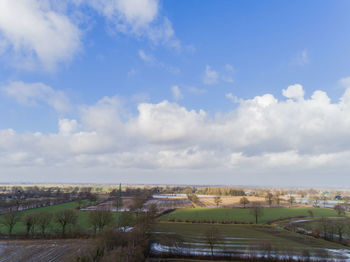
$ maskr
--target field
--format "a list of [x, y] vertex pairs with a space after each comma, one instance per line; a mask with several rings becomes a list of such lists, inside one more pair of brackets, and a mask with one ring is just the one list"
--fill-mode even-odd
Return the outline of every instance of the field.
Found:
[[[235, 206], [236, 207], [240, 207], [240, 198], [241, 200], [242, 196], [221, 196], [222, 204], [221, 202], [220, 206], [225, 207], [231, 207]], [[210, 197], [204, 196], [206, 197], [199, 197], [199, 200], [201, 204], [201, 206], [206, 207], [216, 207], [216, 205], [214, 201], [214, 197]], [[261, 197], [251, 196], [246, 196], [247, 199], [251, 202], [262, 202], [266, 203], [266, 202], [265, 198]]]
[[[69, 209], [74, 209], [78, 206], [78, 202], [76, 201], [72, 201], [74, 202], [70, 202], [51, 206], [44, 207], [33, 209], [23, 211], [19, 212], [22, 217], [26, 215], [27, 214], [41, 212], [46, 211], [44, 212], [49, 212], [53, 214], [56, 212], [60, 210]], [[83, 211], [77, 210], [78, 219], [77, 224], [77, 226], [83, 229], [87, 229], [89, 228], [88, 219], [88, 211]], [[24, 232], [25, 230], [25, 225], [21, 222], [20, 222], [15, 225], [13, 232], [14, 234]], [[53, 220], [50, 227], [48, 228], [48, 232], [54, 232], [60, 229], [58, 224], [55, 223], [53, 218]], [[0, 230], [1, 234], [6, 232], [6, 228], [2, 225], [0, 226]]]
[[182, 208], [191, 208], [192, 206], [191, 202], [187, 199], [151, 199], [146, 202], [145, 206], [149, 206], [149, 205], [154, 204], [158, 207], [156, 208], [161, 211], [169, 209]]
[[93, 244], [91, 240], [86, 240], [80, 239], [78, 240], [22, 240], [4, 241], [0, 241], [0, 262], [68, 262], [75, 261], [75, 258], [77, 255], [85, 253]]
[[[194, 208], [190, 209], [179, 209], [167, 214], [160, 217], [158, 221], [165, 221], [172, 220], [184, 222], [186, 221], [193, 222], [191, 221], [202, 222], [206, 221], [225, 222], [255, 222], [255, 219], [251, 213], [249, 208], [243, 209], [245, 208]], [[334, 210], [325, 208], [263, 208], [263, 216], [259, 220], [260, 223], [265, 223], [269, 221], [278, 219], [283, 218], [300, 216], [304, 216], [308, 217], [308, 210], [312, 211], [315, 217], [337, 217], [337, 214]]]
[[[110, 200], [99, 203], [98, 205], [91, 205], [80, 209], [83, 211], [91, 211], [96, 210], [100, 208], [105, 210], [109, 210], [110, 211], [115, 212], [117, 208], [116, 207], [116, 200]], [[120, 208], [125, 211], [129, 211], [134, 202], [132, 197], [122, 197], [121, 205]]]
[[[157, 233], [156, 242], [153, 246], [153, 252], [160, 254], [165, 251], [176, 253], [177, 252], [183, 252], [188, 254], [192, 252], [199, 254], [208, 254], [210, 250], [206, 239], [205, 234], [209, 227], [216, 228], [221, 240], [216, 243], [214, 250], [217, 254], [222, 254], [226, 252], [234, 252], [244, 254], [251, 252], [259, 252], [255, 254], [261, 254], [267, 247], [273, 253], [283, 255], [291, 254], [301, 256], [303, 251], [308, 250], [313, 257], [322, 257], [326, 256], [342, 258], [349, 257], [350, 252], [341, 245], [284, 230], [274, 226], [252, 225], [222, 225], [218, 224], [209, 226], [205, 224], [164, 223], [158, 223], [154, 229]], [[171, 239], [176, 239], [176, 244], [170, 240]]]

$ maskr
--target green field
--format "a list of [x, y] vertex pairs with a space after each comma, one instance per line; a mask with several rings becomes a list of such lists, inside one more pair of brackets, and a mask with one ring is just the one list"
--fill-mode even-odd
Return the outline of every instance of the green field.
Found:
[[[248, 208], [245, 209], [241, 208], [192, 208], [190, 209], [178, 209], [168, 214], [164, 215], [159, 218], [159, 221], [166, 221], [175, 219], [175, 221], [184, 222], [188, 221], [193, 222], [193, 221], [198, 222], [212, 221], [219, 222], [255, 222], [255, 219]], [[265, 223], [269, 221], [278, 219], [283, 218], [300, 216], [304, 216], [308, 217], [308, 210], [312, 210], [314, 217], [338, 217], [337, 213], [333, 209], [323, 208], [264, 208], [263, 212], [263, 216], [259, 219], [259, 223]]]
[[226, 243], [230, 237], [232, 243], [238, 244], [246, 246], [259, 241], [269, 241], [275, 248], [292, 247], [297, 249], [300, 248], [329, 248], [340, 249], [345, 247], [342, 245], [292, 232], [274, 226], [262, 225], [235, 225], [213, 224], [215, 225], [201, 224], [171, 223], [165, 222], [167, 223], [157, 223], [154, 230], [160, 234], [175, 233], [182, 236], [183, 240], [190, 242], [204, 242], [205, 240], [197, 237], [203, 236], [209, 227], [213, 227], [217, 228], [221, 238], [225, 239]]
[[[56, 205], [21, 211], [20, 214], [22, 218], [27, 214], [41, 212], [45, 211], [46, 212], [54, 213], [60, 210], [69, 209], [74, 209], [78, 206], [78, 202], [76, 201], [72, 201], [74, 202], [70, 202]], [[77, 222], [77, 227], [81, 227], [80, 228], [85, 230], [90, 228], [90, 225], [88, 223], [88, 212], [90, 211], [81, 211], [77, 210], [78, 219]], [[22, 233], [25, 232], [25, 226], [23, 222], [20, 222], [15, 225], [13, 232], [14, 234], [18, 233]], [[54, 222], [54, 216], [53, 218], [50, 227], [49, 227], [47, 232], [54, 232], [59, 231], [60, 228], [58, 224]], [[7, 229], [2, 225], [0, 225], [0, 232], [2, 233], [6, 233]], [[37, 232], [39, 232], [39, 230], [37, 227]], [[112, 213], [115, 215], [116, 217], [116, 213]], [[1, 215], [0, 218], [1, 220]]]

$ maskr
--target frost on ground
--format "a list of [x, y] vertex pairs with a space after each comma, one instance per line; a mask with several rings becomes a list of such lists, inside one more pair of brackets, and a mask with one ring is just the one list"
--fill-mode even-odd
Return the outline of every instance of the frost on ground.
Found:
[[8, 241], [0, 241], [0, 262], [56, 262], [74, 261], [75, 257], [79, 254], [86, 252], [93, 243], [89, 240], [12, 240]]

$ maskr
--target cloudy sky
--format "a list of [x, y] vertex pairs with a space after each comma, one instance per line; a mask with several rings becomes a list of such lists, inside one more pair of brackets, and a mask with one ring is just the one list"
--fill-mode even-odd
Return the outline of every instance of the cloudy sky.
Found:
[[298, 186], [350, 186], [350, 2], [325, 0], [301, 1], [224, 1], [98, 0], [0, 0], [0, 182], [60, 182], [210, 184]]

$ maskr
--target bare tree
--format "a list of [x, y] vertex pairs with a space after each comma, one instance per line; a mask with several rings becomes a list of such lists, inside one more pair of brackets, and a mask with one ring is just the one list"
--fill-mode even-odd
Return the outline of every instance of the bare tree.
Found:
[[77, 216], [76, 211], [75, 211], [71, 209], [64, 209], [66, 210], [61, 210], [56, 212], [55, 217], [57, 223], [61, 226], [62, 232], [62, 236], [65, 236], [65, 232], [67, 224], [68, 225], [75, 225], [77, 221]]
[[28, 237], [30, 232], [34, 236], [35, 226], [37, 223], [37, 215], [29, 213], [30, 214], [26, 214], [23, 219], [23, 223], [25, 224], [26, 228], [26, 236]]
[[281, 198], [280, 199], [280, 194], [281, 193], [277, 192], [274, 197], [274, 199], [278, 207], [280, 206]]
[[217, 228], [213, 226], [207, 229], [204, 234], [206, 242], [207, 242], [210, 248], [211, 252], [211, 256], [213, 257], [214, 255], [214, 249], [215, 245], [219, 242], [220, 238], [220, 234]]
[[323, 203], [323, 207], [325, 208], [327, 203], [327, 198], [325, 195], [321, 197], [321, 199]]
[[38, 216], [37, 223], [41, 231], [42, 236], [46, 235], [45, 234], [45, 231], [50, 224], [52, 220], [52, 214], [48, 212], [41, 212], [37, 214], [39, 215]]
[[258, 219], [263, 216], [263, 208], [260, 202], [254, 202], [253, 201], [252, 206], [250, 210], [251, 215], [252, 214], [255, 219], [255, 223], [257, 224], [258, 223]]
[[273, 200], [273, 195], [270, 191], [265, 197], [267, 202], [270, 207], [271, 207]]
[[246, 208], [246, 204], [247, 205], [251, 202], [247, 199], [249, 198], [243, 197], [240, 199], [240, 204], [243, 205], [243, 208]]
[[20, 220], [20, 214], [17, 212], [11, 212], [1, 216], [1, 218], [0, 223], [5, 226], [8, 230], [8, 235], [10, 236], [12, 233], [14, 227]]
[[319, 205], [320, 199], [317, 197], [313, 199], [313, 201], [312, 205], [315, 207], [319, 207]]
[[337, 212], [338, 216], [345, 215], [345, 208], [343, 206], [338, 204], [339, 205], [335, 205], [334, 208], [334, 210]]
[[135, 197], [133, 200], [133, 202], [130, 208], [130, 210], [135, 212], [137, 217], [141, 211], [147, 199], [146, 195], [140, 194], [136, 196]]
[[93, 225], [94, 230], [95, 235], [98, 229], [99, 232], [101, 232], [105, 226], [112, 224], [113, 220], [113, 215], [111, 211], [107, 210], [97, 209], [97, 210], [89, 212], [88, 219], [89, 224]]
[[335, 222], [334, 220], [334, 224], [338, 237], [339, 241], [342, 241], [343, 239], [343, 235], [346, 228], [347, 223], [343, 220], [336, 220]]
[[214, 196], [214, 203], [215, 203], [217, 207], [222, 203], [222, 200], [220, 196], [216, 196], [215, 198]]
[[291, 208], [295, 202], [295, 197], [291, 195], [289, 195], [288, 201]]
[[314, 216], [314, 214], [312, 210], [308, 210], [307, 212], [309, 216], [313, 218]]
[[321, 232], [322, 232], [324, 239], [328, 239], [332, 238], [330, 236], [331, 223], [329, 219], [324, 217], [322, 217], [319, 222], [319, 227]]

